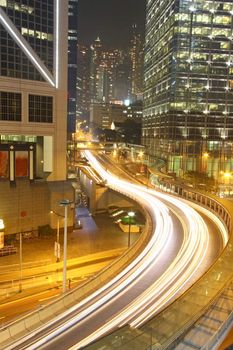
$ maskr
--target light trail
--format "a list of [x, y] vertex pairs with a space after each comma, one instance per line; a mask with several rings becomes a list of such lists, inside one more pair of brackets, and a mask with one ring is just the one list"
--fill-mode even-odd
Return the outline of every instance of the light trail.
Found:
[[[169, 301], [174, 300], [174, 295], [177, 294], [192, 277], [202, 263], [208, 248], [209, 237], [207, 228], [202, 218], [190, 206], [190, 202], [188, 206], [180, 200], [153, 190], [149, 190], [141, 186], [132, 184], [131, 186], [137, 189], [139, 188], [144, 191], [167, 201], [180, 208], [184, 213], [189, 223], [190, 232], [185, 231], [185, 238], [179, 253], [176, 258], [163, 275], [149, 288], [143, 293], [118, 315], [93, 334], [69, 349], [71, 350], [78, 349], [94, 341], [116, 327], [120, 327], [128, 323], [133, 327], [138, 327], [144, 323], [156, 313], [158, 313]], [[222, 234], [224, 245], [226, 244], [228, 237], [227, 232], [222, 222], [206, 209], [201, 208], [202, 212], [209, 216], [218, 226]], [[97, 163], [97, 171], [111, 183], [111, 178], [104, 171], [100, 169]], [[199, 205], [194, 205], [196, 209], [200, 209]], [[179, 276], [178, 284], [175, 283]], [[89, 159], [91, 163], [93, 159]]]
[[[162, 202], [148, 194], [143, 194], [143, 198], [141, 198], [142, 203], [150, 212], [154, 220], [154, 226], [156, 221], [156, 226], [153, 230], [153, 235], [144, 250], [120, 273], [108, 283], [90, 296], [69, 310], [51, 321], [50, 325], [54, 324], [59, 321], [63, 317], [87, 304], [92, 300], [92, 304], [83, 311], [78, 313], [77, 315], [57, 328], [51, 333], [30, 345], [26, 349], [36, 349], [49, 341], [82, 320], [105, 304], [115, 296], [126, 289], [127, 286], [140, 275], [161, 252], [165, 247], [172, 232], [172, 223], [167, 208]], [[121, 180], [113, 179], [113, 181], [117, 180], [118, 184], [121, 188], [123, 193], [126, 185], [128, 188], [127, 192], [132, 198], [136, 199], [141, 197], [141, 190], [129, 187], [128, 187], [128, 183], [123, 182], [120, 186]], [[40, 332], [48, 326], [46, 325], [39, 328], [37, 331]], [[107, 290], [109, 291], [99, 299], [97, 297], [105, 292]], [[6, 350], [14, 349], [15, 345], [7, 347]], [[30, 334], [23, 339], [25, 340], [30, 339]], [[153, 247], [153, 254], [148, 255]], [[110, 178], [111, 174], [106, 173]]]
[[[195, 273], [205, 257], [208, 246], [209, 237], [207, 227], [199, 214], [184, 202], [178, 199], [117, 178], [104, 168], [89, 151], [85, 151], [85, 155], [97, 173], [102, 177], [109, 187], [139, 202], [149, 213], [152, 219], [153, 227], [151, 238], [144, 249], [127, 267], [104, 286], [78, 304], [52, 320], [49, 324], [54, 326], [51, 332], [23, 348], [30, 350], [37, 349], [56, 339], [61, 337], [75, 325], [84, 323], [98, 313], [101, 308], [111, 307], [111, 303], [123, 297], [147, 274], [156, 269], [157, 261], [165, 254], [173, 232], [172, 221], [167, 207], [161, 200], [165, 201], [170, 203], [170, 209], [182, 213], [183, 218], [179, 217], [184, 231], [183, 241], [175, 259], [161, 276], [147, 289], [126, 307], [92, 334], [69, 348], [75, 350], [87, 345], [113, 329], [127, 323], [137, 327], [175, 298]], [[59, 326], [55, 326], [56, 322], [76, 311], [77, 313]], [[49, 325], [38, 328], [39, 333]], [[7, 347], [6, 350], [14, 349], [15, 345]], [[27, 336], [24, 340], [31, 338]]]

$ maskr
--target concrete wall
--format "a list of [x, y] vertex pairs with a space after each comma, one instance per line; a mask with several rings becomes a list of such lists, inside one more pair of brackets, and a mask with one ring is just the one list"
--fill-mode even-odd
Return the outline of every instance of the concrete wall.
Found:
[[[32, 230], [37, 230], [39, 226], [49, 224], [55, 229], [57, 222], [57, 217], [49, 211], [53, 210], [64, 216], [64, 208], [59, 206], [59, 201], [63, 198], [73, 200], [73, 189], [70, 183], [66, 181], [56, 182], [39, 182], [31, 183], [27, 180], [16, 180], [16, 186], [11, 187], [8, 181], [0, 181], [0, 218], [4, 220], [5, 228], [5, 234], [12, 234], [14, 233]], [[70, 210], [69, 215], [68, 226], [73, 226], [73, 211]], [[63, 225], [63, 219], [60, 222], [61, 228]]]
[[89, 200], [89, 210], [93, 216], [98, 212], [102, 212], [107, 210], [109, 205], [116, 205], [120, 207], [131, 207], [132, 203], [124, 196], [103, 186], [97, 185], [94, 180], [93, 180], [84, 172], [80, 169], [79, 173], [80, 183], [82, 188], [88, 196]]
[[95, 197], [96, 202], [95, 207], [95, 211], [98, 212], [107, 210], [109, 205], [115, 205], [121, 207], [130, 207], [136, 204], [134, 204], [124, 196], [119, 194], [118, 193], [111, 190], [106, 187], [97, 187], [96, 192], [96, 199]]

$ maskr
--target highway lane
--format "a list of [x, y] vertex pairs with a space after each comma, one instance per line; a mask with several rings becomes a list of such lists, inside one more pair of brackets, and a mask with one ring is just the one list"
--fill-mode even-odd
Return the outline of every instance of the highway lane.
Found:
[[[21, 293], [18, 292], [18, 285], [16, 282], [15, 284], [16, 291], [11, 293], [8, 290], [9, 295], [7, 299], [2, 300], [0, 307], [0, 319], [1, 323], [8, 322], [19, 315], [31, 310], [39, 305], [41, 306], [56, 297], [61, 296], [62, 282], [62, 271], [60, 267], [60, 273], [50, 273], [57, 265], [61, 266], [62, 263], [57, 264], [46, 265], [47, 273], [47, 278], [38, 276], [39, 280], [36, 284], [34, 280], [36, 273], [41, 274], [40, 268], [30, 269], [25, 269], [24, 273], [27, 274], [27, 278], [23, 285], [23, 289]], [[71, 289], [81, 285], [86, 280], [105, 267], [114, 259], [118, 257], [126, 250], [121, 248], [100, 253], [92, 254], [74, 259], [70, 259], [68, 262], [69, 269], [67, 277], [71, 279]], [[12, 272], [11, 270], [10, 275], [12, 278], [18, 277], [18, 271]], [[6, 273], [1, 275], [1, 280], [4, 276], [8, 278], [10, 276]], [[8, 281], [1, 281], [1, 283], [5, 283], [5, 287], [7, 288]]]
[[[152, 215], [156, 217], [156, 227], [148, 247], [146, 256], [138, 260], [127, 274], [115, 282], [115, 288], [111, 288], [91, 305], [92, 309], [91, 315], [81, 310], [74, 310], [73, 315], [68, 315], [67, 319], [60, 320], [61, 328], [58, 320], [55, 333], [50, 332], [46, 337], [41, 333], [41, 341], [31, 346], [25, 344], [27, 349], [43, 348], [50, 349], [67, 349], [74, 344], [76, 349], [86, 344], [79, 341], [100, 328], [102, 332], [94, 335], [99, 336], [125, 322], [129, 322], [130, 318], [135, 317], [135, 311], [140, 309], [140, 314], [144, 313], [142, 300], [146, 294], [147, 303], [153, 298], [153, 305], [157, 303], [157, 308], [152, 312], [157, 312], [175, 297], [180, 291], [187, 279], [195, 273], [203, 260], [208, 249], [209, 235], [206, 226], [198, 214], [180, 201], [176, 199], [169, 200], [169, 214], [162, 203], [155, 199], [155, 194], [148, 193], [146, 190], [118, 180], [105, 171], [102, 178], [107, 178], [108, 184], [111, 188], [121, 187], [121, 190], [133, 195], [139, 196], [142, 203]], [[162, 223], [160, 222], [161, 208], [165, 211]], [[94, 341], [93, 337], [85, 342]], [[105, 328], [101, 328], [101, 324], [105, 324]], [[160, 303], [163, 298], [163, 305]], [[101, 171], [97, 166], [97, 171]], [[176, 214], [174, 215], [174, 205]], [[172, 227], [176, 228], [173, 232]]]
[[[90, 297], [93, 299], [91, 302], [85, 301], [85, 303], [80, 303], [78, 310], [75, 308], [74, 312], [80, 318], [84, 317], [93, 310], [93, 305], [96, 303], [100, 303], [104, 304], [106, 300], [109, 300], [116, 293], [116, 289], [119, 291], [123, 290], [130, 282], [130, 278], [132, 278], [132, 273], [134, 273], [134, 278], [140, 274], [139, 266], [139, 262], [142, 262], [144, 258], [145, 253], [143, 253], [138, 257], [128, 266], [125, 269], [121, 274], [117, 276], [99, 291], [96, 292], [94, 296]], [[162, 209], [163, 211], [163, 215], [167, 218], [167, 212], [165, 207], [159, 202], [154, 200], [155, 207], [153, 208], [155, 217], [157, 215], [157, 228], [155, 229], [156, 233], [154, 236], [154, 241], [146, 248], [147, 252], [156, 241], [159, 252], [161, 250], [166, 240], [166, 235], [162, 240], [158, 234], [165, 225], [166, 229], [164, 232], [167, 235], [170, 231], [170, 220], [165, 220], [160, 217]], [[49, 333], [47, 337], [43, 336], [42, 342], [48, 342], [48, 338], [50, 336]], [[140, 268], [142, 272], [146, 267], [146, 260], [143, 267], [142, 265]], [[37, 343], [34, 347], [38, 348], [39, 344]], [[97, 297], [101, 292], [101, 298]], [[60, 321], [60, 322], [64, 324], [64, 319]], [[22, 344], [18, 347], [22, 350]], [[71, 317], [70, 315], [66, 316], [70, 319]], [[59, 317], [56, 322], [59, 323]], [[83, 311], [84, 307], [82, 306], [85, 305], [85, 310]], [[29, 348], [27, 343], [26, 348]], [[70, 327], [70, 325], [67, 326]]]
[[95, 329], [101, 328], [103, 324], [107, 323], [109, 319], [113, 318], [119, 311], [124, 309], [138, 297], [146, 289], [150, 287], [154, 280], [159, 278], [168, 268], [177, 255], [183, 242], [183, 229], [181, 224], [177, 217], [173, 214], [172, 214], [174, 225], [176, 228], [176, 232], [174, 236], [170, 238], [170, 244], [167, 250], [166, 257], [163, 261], [158, 262], [150, 268], [150, 273], [147, 271], [141, 274], [139, 279], [132, 281], [130, 285], [122, 290], [116, 297], [112, 297], [109, 301], [104, 303], [103, 307], [97, 310], [91, 317], [87, 317], [84, 321], [80, 321], [78, 326], [69, 327], [64, 342], [63, 341], [64, 334], [60, 337], [58, 337], [48, 345], [48, 344], [40, 349], [67, 349], [75, 343], [81, 341], [97, 330]]

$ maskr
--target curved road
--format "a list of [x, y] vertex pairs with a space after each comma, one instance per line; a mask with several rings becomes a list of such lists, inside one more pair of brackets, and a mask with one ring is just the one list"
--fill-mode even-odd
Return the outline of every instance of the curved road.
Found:
[[[187, 288], [203, 273], [218, 255], [222, 241], [216, 233], [216, 225], [208, 224], [209, 230], [201, 216], [194, 210], [182, 201], [176, 198], [149, 190], [144, 187], [118, 179], [103, 168], [90, 153], [86, 152], [86, 156], [96, 170], [107, 182], [109, 187], [120, 191], [140, 201], [150, 214], [153, 220], [153, 227], [151, 239], [144, 252], [131, 263], [124, 272], [105, 287], [100, 294], [74, 307], [72, 313], [68, 313], [62, 319], [60, 315], [49, 327], [42, 327], [41, 332], [37, 334], [30, 346], [30, 339], [23, 344], [11, 346], [5, 349], [79, 349], [117, 327], [129, 323], [135, 326], [139, 325], [158, 312]], [[216, 239], [220, 244], [215, 247]], [[205, 264], [201, 263], [205, 260]]]

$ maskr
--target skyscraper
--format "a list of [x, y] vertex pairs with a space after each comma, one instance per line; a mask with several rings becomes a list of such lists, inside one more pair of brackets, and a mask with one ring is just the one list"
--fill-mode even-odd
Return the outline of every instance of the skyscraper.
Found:
[[132, 70], [131, 68], [132, 66], [129, 57], [125, 54], [121, 61], [119, 63], [115, 68], [114, 87], [113, 85], [114, 91], [114, 98], [119, 101], [131, 100], [132, 96], [132, 92], [131, 75]]
[[167, 1], [147, 0], [147, 9], [145, 61], [145, 82], [144, 105], [143, 143], [147, 146], [151, 158], [158, 157], [166, 159], [168, 170], [178, 173], [189, 170], [194, 170], [208, 173], [208, 175], [218, 177], [220, 171], [233, 171], [233, 165], [233, 97], [232, 93], [233, 83], [233, 43], [232, 21], [233, 17], [233, 3], [229, 1], [197, 1], [183, 0], [179, 1], [171, 0]]
[[78, 9], [78, 0], [69, 0], [68, 5], [68, 133], [74, 132], [75, 130], [77, 111], [77, 95], [76, 91], [77, 77], [77, 31]]
[[104, 49], [101, 42], [100, 38], [97, 38], [91, 47], [90, 72], [90, 93], [91, 101], [95, 103], [98, 102], [105, 102], [107, 103], [114, 99], [114, 90], [116, 75], [116, 69], [118, 65], [122, 59], [122, 54], [121, 50], [115, 49]]
[[143, 87], [144, 65], [144, 53], [142, 36], [140, 32], [139, 33], [138, 28], [136, 24], [134, 24], [131, 29], [132, 30], [131, 45], [130, 49], [131, 69], [131, 88], [132, 100], [142, 100], [143, 92]]
[[77, 84], [76, 88], [77, 96], [77, 115], [80, 120], [89, 120], [90, 112], [90, 50], [87, 46], [79, 44], [78, 43], [77, 50]]
[[[57, 183], [66, 180], [66, 141], [67, 107], [67, 37], [68, 1], [50, 0], [10, 0], [0, 0], [0, 178], [6, 181], [0, 181], [1, 196], [5, 197], [4, 206], [0, 205], [0, 217], [2, 213], [7, 222], [9, 230], [18, 230], [21, 210], [28, 215], [24, 222], [25, 226], [33, 227], [39, 224], [47, 223], [48, 217], [48, 210], [55, 202]], [[52, 186], [55, 192], [48, 190], [48, 186]], [[33, 191], [41, 187], [37, 195]], [[12, 204], [12, 200], [17, 198], [17, 203]], [[13, 186], [9, 190], [9, 181]], [[47, 199], [43, 203], [42, 196]], [[21, 222], [21, 231], [24, 226]], [[21, 196], [19, 189], [23, 190]]]
[[90, 96], [91, 102], [93, 102], [97, 101], [98, 91], [98, 81], [99, 79], [98, 74], [98, 70], [100, 66], [101, 62], [102, 54], [102, 45], [101, 41], [99, 37], [97, 37], [97, 38], [91, 46], [90, 61]]

